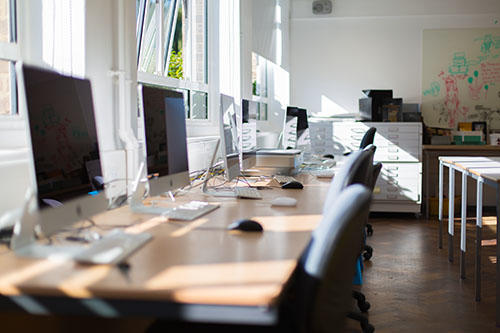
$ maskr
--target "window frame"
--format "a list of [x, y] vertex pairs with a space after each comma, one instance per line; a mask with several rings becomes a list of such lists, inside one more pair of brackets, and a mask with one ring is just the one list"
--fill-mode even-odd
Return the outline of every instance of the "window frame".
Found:
[[20, 118], [20, 114], [18, 106], [18, 100], [17, 81], [15, 67], [15, 63], [21, 60], [21, 55], [18, 38], [19, 32], [19, 20], [17, 6], [17, 0], [8, 0], [9, 9], [8, 13], [9, 17], [9, 42], [0, 42], [0, 60], [10, 62], [10, 103], [11, 109], [9, 114], [1, 114], [0, 119], [15, 118]]
[[[265, 69], [266, 70], [262, 71], [265, 75], [264, 79], [265, 81], [266, 92], [265, 96], [259, 95], [253, 95], [253, 81], [251, 82], [252, 88], [252, 101], [259, 103], [259, 113], [257, 121], [259, 125], [259, 123], [265, 123], [269, 122], [270, 102], [270, 86], [272, 75], [271, 67], [271, 62], [267, 59], [263, 57], [256, 53], [252, 52], [252, 59], [254, 55], [258, 58], [265, 62]], [[265, 104], [267, 110], [266, 115], [266, 119], [260, 119], [260, 104]], [[251, 69], [253, 72], [253, 64]], [[258, 71], [258, 67], [257, 65], [256, 71]]]
[[[167, 76], [171, 52], [172, 50], [179, 7], [184, 0], [174, 0], [173, 13], [172, 18], [168, 24], [170, 29], [167, 32], [163, 31], [164, 0], [160, 0], [155, 4], [160, 6], [157, 12], [157, 21], [160, 26], [158, 35], [156, 37], [156, 44], [161, 46], [156, 49], [157, 54], [156, 69], [156, 74], [143, 71], [139, 68], [140, 60], [141, 45], [144, 41], [144, 22], [147, 15], [148, 8], [147, 3], [150, 0], [140, 0], [139, 3], [141, 5], [139, 15], [136, 14], [136, 35], [141, 31], [141, 38], [137, 38], [137, 65], [138, 63], [137, 78], [139, 83], [150, 84], [172, 89], [181, 89], [188, 90], [190, 95], [193, 91], [205, 93], [207, 96], [207, 102], [206, 119], [191, 119], [192, 105], [189, 105], [190, 114], [186, 121], [188, 129], [188, 136], [195, 134], [196, 130], [190, 130], [190, 127], [196, 128], [200, 128], [216, 124], [211, 101], [214, 95], [210, 88], [210, 84], [212, 79], [208, 64], [212, 58], [210, 52], [211, 47], [209, 43], [212, 39], [211, 37], [213, 29], [214, 20], [210, 19], [210, 7], [214, 2], [210, 0], [205, 0], [205, 62], [205, 82], [197, 82], [186, 79], [178, 79]], [[188, 24], [193, 25], [193, 20], [190, 20]], [[192, 103], [192, 98], [189, 98], [190, 104]], [[141, 22], [141, 27], [139, 27], [139, 19]]]

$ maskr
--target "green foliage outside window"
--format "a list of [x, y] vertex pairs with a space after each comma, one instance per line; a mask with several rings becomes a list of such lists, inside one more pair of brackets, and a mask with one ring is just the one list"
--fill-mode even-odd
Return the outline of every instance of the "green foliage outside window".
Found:
[[171, 53], [168, 71], [168, 76], [174, 78], [179, 79], [183, 79], [183, 59], [182, 50], [176, 51], [172, 50]]

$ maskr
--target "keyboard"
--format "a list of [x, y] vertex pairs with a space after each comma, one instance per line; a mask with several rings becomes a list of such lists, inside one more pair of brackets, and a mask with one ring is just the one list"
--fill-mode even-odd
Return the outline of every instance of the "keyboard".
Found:
[[220, 207], [220, 205], [216, 204], [211, 204], [206, 202], [198, 201], [193, 201], [174, 208], [163, 213], [162, 215], [168, 217], [169, 219], [176, 220], [191, 221], [196, 219]]
[[273, 177], [278, 183], [282, 185], [283, 184], [287, 183], [291, 181], [297, 181], [294, 177], [290, 176], [282, 175], [274, 175]]
[[151, 234], [147, 233], [130, 234], [118, 229], [114, 229], [100, 239], [92, 242], [90, 246], [75, 256], [74, 259], [79, 262], [93, 264], [117, 264], [123, 261], [134, 252], [150, 240], [152, 239]]
[[241, 198], [256, 199], [261, 199], [262, 197], [261, 193], [256, 188], [246, 187], [236, 187], [235, 186], [234, 191], [237, 197]]
[[311, 174], [319, 178], [333, 178], [337, 170], [332, 168], [330, 169], [325, 169], [311, 170]]

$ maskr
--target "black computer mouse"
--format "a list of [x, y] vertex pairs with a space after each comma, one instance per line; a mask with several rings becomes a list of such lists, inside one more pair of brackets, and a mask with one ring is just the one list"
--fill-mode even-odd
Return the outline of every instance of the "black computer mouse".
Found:
[[303, 184], [297, 181], [291, 181], [286, 183], [281, 186], [282, 189], [303, 189]]
[[330, 154], [325, 154], [321, 157], [325, 158], [332, 159], [336, 158], [333, 156], [335, 155]]
[[253, 232], [261, 232], [263, 231], [263, 227], [260, 223], [250, 219], [243, 219], [234, 222], [230, 224], [227, 228], [230, 230], [248, 231]]

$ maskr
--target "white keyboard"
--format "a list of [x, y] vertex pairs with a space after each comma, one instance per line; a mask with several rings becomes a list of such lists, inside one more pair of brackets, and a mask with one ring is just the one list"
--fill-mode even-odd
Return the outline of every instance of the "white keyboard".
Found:
[[198, 201], [192, 201], [167, 211], [164, 213], [162, 215], [174, 220], [178, 220], [191, 221], [196, 219], [218, 208], [221, 205], [215, 204], [210, 204], [206, 202]]
[[130, 255], [137, 250], [143, 245], [153, 238], [149, 233], [130, 234], [118, 229], [114, 229], [100, 239], [92, 242], [90, 246], [76, 255], [74, 259], [80, 262], [94, 264], [117, 264], [125, 260]]
[[246, 187], [235, 187], [234, 190], [236, 194], [236, 196], [240, 198], [257, 199], [261, 199], [262, 197], [261, 193], [256, 188]]
[[325, 169], [311, 170], [311, 174], [319, 178], [330, 178], [334, 177], [335, 173], [336, 173], [337, 169], [332, 168], [330, 169]]
[[291, 181], [297, 181], [294, 177], [285, 175], [274, 175], [273, 177], [278, 183], [282, 185], [283, 184], [287, 183]]

